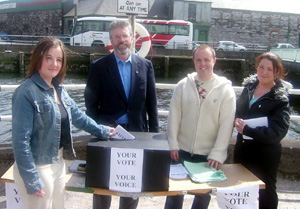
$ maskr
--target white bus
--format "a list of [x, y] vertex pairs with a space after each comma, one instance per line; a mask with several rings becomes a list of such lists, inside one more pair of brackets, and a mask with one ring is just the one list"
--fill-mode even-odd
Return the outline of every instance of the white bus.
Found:
[[[192, 49], [193, 31], [193, 25], [191, 22], [180, 20], [156, 20], [136, 19], [136, 23], [137, 22], [141, 24], [148, 30], [152, 44], [152, 46], [162, 46], [169, 49]], [[106, 47], [109, 43], [109, 24], [117, 17], [85, 17], [77, 20], [72, 32], [70, 39], [70, 46], [93, 46], [100, 45]], [[136, 48], [142, 47], [138, 34], [136, 37]]]

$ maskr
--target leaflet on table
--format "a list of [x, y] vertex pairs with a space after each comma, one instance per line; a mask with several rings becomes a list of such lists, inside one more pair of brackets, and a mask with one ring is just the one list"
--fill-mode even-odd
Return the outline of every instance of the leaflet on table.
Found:
[[[258, 117], [260, 118], [256, 118], [244, 120], [245, 122], [250, 128], [263, 127], [263, 126], [268, 127], [268, 121], [267, 117]], [[254, 139], [248, 136], [244, 135], [243, 136], [244, 139], [252, 140]]]
[[70, 173], [71, 172], [78, 173], [85, 173], [85, 171], [78, 170], [79, 163], [80, 164], [86, 164], [86, 161], [80, 160], [74, 160], [69, 168]]
[[186, 179], [187, 177], [188, 172], [187, 171], [184, 166], [180, 163], [178, 164], [171, 164], [170, 167], [170, 171], [169, 178], [172, 179]]
[[112, 136], [111, 139], [114, 140], [131, 140], [135, 139], [135, 137], [125, 130], [122, 126], [118, 125], [115, 129], [113, 133], [116, 135], [114, 136]]
[[227, 178], [222, 170], [216, 170], [215, 168], [211, 168], [206, 166], [207, 163], [205, 162], [193, 163], [194, 162], [184, 161], [183, 163], [192, 181], [199, 183], [213, 182], [222, 181], [226, 180]]

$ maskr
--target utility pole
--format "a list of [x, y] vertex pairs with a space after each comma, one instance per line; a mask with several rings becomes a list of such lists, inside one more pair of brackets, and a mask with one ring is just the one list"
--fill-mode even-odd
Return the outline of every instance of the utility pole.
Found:
[[135, 28], [135, 19], [136, 15], [134, 14], [126, 14], [128, 15], [129, 23], [130, 23], [132, 27], [133, 41], [131, 50], [133, 54], [134, 52], [135, 54], [135, 33], [136, 29]]
[[75, 15], [74, 13], [73, 23], [73, 27], [74, 27], [76, 23], [78, 16], [77, 18], [78, 14], [77, 16], [78, 2], [80, 0], [73, 0], [73, 4], [75, 5], [74, 9]]

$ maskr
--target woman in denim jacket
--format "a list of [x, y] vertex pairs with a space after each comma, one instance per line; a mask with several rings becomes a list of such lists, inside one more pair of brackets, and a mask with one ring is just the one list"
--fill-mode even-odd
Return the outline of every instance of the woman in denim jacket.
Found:
[[12, 140], [15, 159], [14, 170], [14, 177], [23, 206], [27, 209], [64, 209], [65, 165], [62, 155], [62, 149], [71, 150], [75, 157], [71, 132], [71, 123], [78, 128], [86, 131], [102, 139], [108, 139], [114, 129], [103, 125], [98, 125], [94, 121], [79, 110], [75, 102], [69, 96], [65, 89], [60, 85], [62, 82], [66, 73], [66, 56], [64, 44], [58, 39], [53, 37], [47, 37], [38, 42], [30, 58], [30, 70], [28, 71], [27, 78], [14, 92], [12, 104]]

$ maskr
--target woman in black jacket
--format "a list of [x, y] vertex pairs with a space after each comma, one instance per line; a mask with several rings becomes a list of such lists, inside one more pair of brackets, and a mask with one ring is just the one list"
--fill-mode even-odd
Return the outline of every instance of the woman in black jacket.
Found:
[[[282, 80], [285, 74], [280, 58], [275, 54], [271, 52], [266, 52], [256, 58], [256, 65], [257, 74], [249, 77], [244, 80], [244, 88], [237, 102], [236, 116], [234, 124], [238, 133], [234, 153], [234, 159], [235, 163], [240, 163], [246, 167], [266, 184], [266, 189], [260, 190], [259, 197], [259, 209], [268, 208], [273, 209], [277, 208], [278, 203], [278, 199], [276, 191], [276, 182], [277, 172], [281, 156], [281, 141], [288, 131], [290, 115], [289, 110], [289, 106], [288, 89], [292, 87], [290, 83]], [[259, 117], [266, 117], [268, 122], [265, 126], [253, 126], [247, 125], [247, 119], [261, 118]]]

